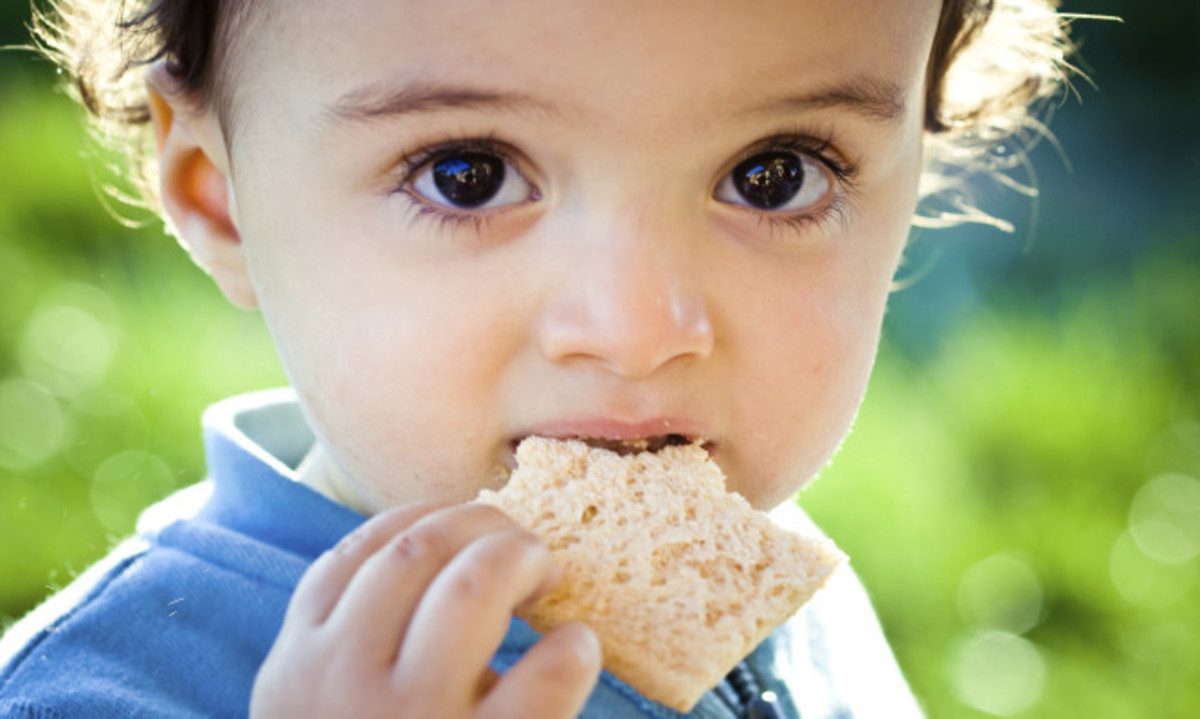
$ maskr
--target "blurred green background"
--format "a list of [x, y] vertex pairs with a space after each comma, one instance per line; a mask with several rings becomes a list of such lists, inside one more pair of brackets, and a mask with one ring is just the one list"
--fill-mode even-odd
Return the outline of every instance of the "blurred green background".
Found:
[[[1126, 3], [1097, 0], [1067, 3], [1066, 10], [1124, 15], [1125, 23], [1077, 22], [1083, 64], [1099, 86], [1060, 107], [1053, 122], [1067, 161], [1045, 144], [1032, 153], [1041, 197], [1035, 202], [984, 184], [978, 187], [989, 209], [1017, 225], [1013, 235], [982, 227], [917, 233], [905, 275], [920, 279], [894, 296], [875, 378], [857, 426], [842, 451], [801, 501], [850, 554], [870, 590], [902, 664], [932, 717], [1200, 717], [1200, 347], [1200, 20], [1200, 5], [1189, 2]], [[153, 219], [132, 230], [113, 219], [97, 186], [102, 163], [89, 148], [78, 112], [55, 86], [54, 70], [27, 52], [0, 52], [0, 597], [0, 620], [18, 617], [129, 533], [141, 506], [204, 476], [197, 420], [206, 404], [235, 392], [278, 385], [283, 381], [257, 315], [232, 310]], [[0, 44], [25, 43], [26, 0], [0, 0]]]

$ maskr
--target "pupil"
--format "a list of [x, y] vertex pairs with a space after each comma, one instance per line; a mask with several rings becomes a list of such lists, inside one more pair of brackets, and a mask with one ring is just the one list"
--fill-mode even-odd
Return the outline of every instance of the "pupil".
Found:
[[738, 165], [734, 171], [734, 183], [739, 194], [750, 204], [761, 209], [775, 209], [785, 204], [797, 195], [804, 183], [804, 170], [800, 158], [793, 153], [781, 152], [770, 152], [755, 156]]
[[505, 165], [503, 161], [492, 155], [474, 152], [465, 152], [437, 161], [433, 167], [434, 181], [438, 189], [446, 199], [456, 206], [468, 208], [481, 206], [493, 198], [502, 186], [505, 175]]

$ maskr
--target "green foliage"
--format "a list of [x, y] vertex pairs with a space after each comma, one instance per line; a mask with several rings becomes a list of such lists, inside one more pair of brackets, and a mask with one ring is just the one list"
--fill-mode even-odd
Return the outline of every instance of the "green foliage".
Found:
[[285, 383], [258, 316], [233, 310], [155, 222], [135, 230], [122, 226], [102, 202], [79, 116], [65, 98], [47, 93], [44, 86], [8, 84], [0, 120], [0, 155], [20, 169], [0, 176], [0, 333], [0, 616], [16, 617], [104, 553], [114, 540], [130, 533], [141, 507], [204, 475], [198, 416], [206, 405], [230, 393]]
[[1200, 268], [1168, 260], [1147, 260], [1127, 284], [1097, 283], [1081, 290], [1053, 316], [1013, 302], [976, 314], [951, 330], [936, 357], [918, 364], [885, 347], [863, 411], [843, 451], [800, 500], [849, 553], [873, 595], [896, 652], [932, 716], [988, 716], [1065, 717], [1196, 716], [1200, 708], [1200, 648], [1194, 640], [1200, 631], [1200, 335], [1196, 331], [1196, 308], [1200, 306]]

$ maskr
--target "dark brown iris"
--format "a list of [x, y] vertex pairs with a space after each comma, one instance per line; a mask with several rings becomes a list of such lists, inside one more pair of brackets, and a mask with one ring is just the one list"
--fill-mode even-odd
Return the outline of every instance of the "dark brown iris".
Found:
[[804, 182], [804, 168], [800, 157], [793, 153], [774, 151], [760, 154], [750, 158], [740, 164], [734, 169], [732, 178], [737, 191], [748, 204], [757, 208], [769, 210], [776, 209], [786, 204], [798, 194]]
[[505, 162], [494, 155], [477, 152], [463, 152], [441, 159], [434, 163], [432, 168], [435, 184], [446, 200], [458, 207], [473, 208], [484, 205], [498, 193], [505, 179]]

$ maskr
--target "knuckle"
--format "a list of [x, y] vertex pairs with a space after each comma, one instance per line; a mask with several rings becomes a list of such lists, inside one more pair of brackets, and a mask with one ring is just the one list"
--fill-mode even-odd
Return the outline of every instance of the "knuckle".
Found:
[[477, 565], [465, 567], [458, 571], [451, 572], [446, 578], [445, 590], [447, 599], [452, 602], [459, 603], [465, 603], [474, 601], [491, 594], [488, 590], [491, 577], [487, 567], [476, 564]]
[[452, 554], [453, 542], [450, 530], [437, 523], [423, 523], [394, 538], [390, 544], [391, 553], [397, 557], [403, 559], [413, 560], [421, 558], [444, 558]]
[[389, 541], [385, 548], [385, 555], [389, 560], [403, 564], [408, 564], [437, 553], [437, 543], [426, 535], [405, 533], [398, 536]]

